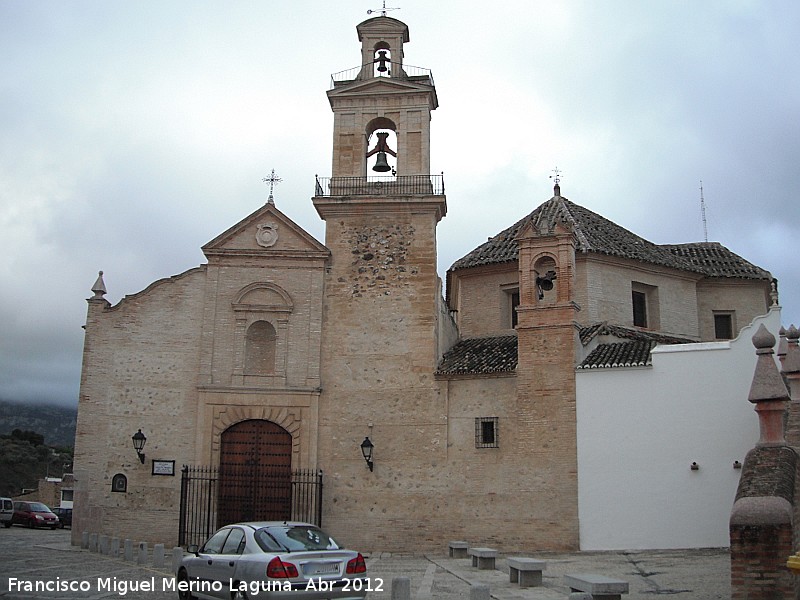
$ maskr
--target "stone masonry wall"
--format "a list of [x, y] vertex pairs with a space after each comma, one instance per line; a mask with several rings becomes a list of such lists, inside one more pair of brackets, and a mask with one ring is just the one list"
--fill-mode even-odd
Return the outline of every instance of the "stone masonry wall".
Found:
[[[196, 388], [202, 302], [205, 268], [201, 267], [172, 278], [158, 281], [141, 293], [129, 297], [113, 308], [103, 300], [91, 300], [88, 313], [75, 448], [75, 484], [73, 542], [79, 542], [83, 530], [156, 543], [177, 543], [181, 464], [191, 463], [194, 455]], [[175, 476], [155, 476], [151, 474], [151, 459], [175, 460]], [[131, 437], [139, 428], [147, 436], [145, 464], [141, 464], [133, 448]], [[127, 493], [111, 492], [112, 477], [119, 472], [127, 477]]]
[[764, 600], [778, 598], [797, 598], [794, 578], [785, 565], [788, 557], [793, 554], [793, 513], [795, 478], [798, 461], [797, 453], [789, 446], [763, 446], [751, 450], [746, 457], [730, 521], [731, 567], [732, 599], [737, 600]]

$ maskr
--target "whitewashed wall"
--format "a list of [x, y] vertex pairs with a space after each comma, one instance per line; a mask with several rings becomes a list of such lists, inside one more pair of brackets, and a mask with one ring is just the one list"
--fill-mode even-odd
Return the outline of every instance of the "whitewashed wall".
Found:
[[[733, 341], [656, 347], [652, 356], [652, 367], [577, 371], [577, 404], [580, 541], [582, 550], [725, 547], [729, 546], [728, 521], [741, 471], [733, 468], [734, 461], [743, 462], [745, 455], [759, 439], [758, 417], [747, 399], [757, 357], [750, 338], [761, 323], [777, 338], [780, 325], [780, 309], [776, 307], [741, 330], [739, 337]], [[700, 466], [696, 472], [689, 468], [694, 461]]]

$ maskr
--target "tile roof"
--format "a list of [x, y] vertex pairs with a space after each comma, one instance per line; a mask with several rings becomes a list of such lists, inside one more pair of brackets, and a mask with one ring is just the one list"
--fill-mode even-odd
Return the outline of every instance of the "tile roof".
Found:
[[712, 277], [732, 277], [739, 278], [772, 279], [770, 273], [750, 263], [716, 242], [697, 243], [674, 245], [657, 245], [637, 235], [601, 216], [560, 196], [554, 196], [515, 224], [499, 233], [457, 261], [450, 267], [450, 271], [492, 264], [497, 264], [518, 261], [518, 247], [516, 238], [525, 225], [531, 220], [536, 225], [551, 225], [557, 220], [571, 227], [575, 233], [578, 252], [591, 252], [635, 260], [677, 269], [695, 272]]
[[667, 335], [657, 332], [611, 324], [606, 321], [602, 321], [589, 326], [580, 328], [579, 335], [581, 343], [585, 346], [593, 339], [598, 336], [608, 335], [623, 339], [646, 341], [651, 341], [659, 343], [667, 344], [690, 343], [696, 341], [688, 338]]
[[634, 341], [600, 344], [578, 365], [577, 369], [582, 370], [601, 368], [606, 368], [640, 366], [645, 366], [651, 364], [650, 352], [657, 342], [650, 340], [638, 340]]
[[[586, 346], [595, 337], [605, 335], [612, 336], [626, 341], [604, 343], [600, 344], [578, 365], [577, 369], [607, 368], [625, 366], [641, 366], [650, 364], [650, 350], [659, 343], [667, 344], [686, 343], [694, 341], [689, 339], [600, 322], [587, 327], [580, 328], [579, 335], [582, 345]], [[517, 365], [518, 340], [516, 335], [505, 335], [462, 339], [443, 356], [436, 373], [438, 375], [474, 375], [508, 373], [515, 372]]]
[[505, 335], [492, 337], [470, 338], [461, 340], [443, 356], [436, 374], [443, 375], [474, 374], [512, 373], [516, 370], [517, 362], [517, 335]]
[[689, 244], [667, 245], [660, 246], [691, 264], [695, 270], [711, 277], [728, 277], [752, 279], [772, 279], [771, 273], [751, 263], [733, 252], [718, 242], [698, 242]]

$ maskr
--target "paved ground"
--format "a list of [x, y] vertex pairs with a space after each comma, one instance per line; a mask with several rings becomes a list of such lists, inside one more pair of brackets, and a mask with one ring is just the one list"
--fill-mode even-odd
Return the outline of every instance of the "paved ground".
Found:
[[[373, 588], [383, 587], [368, 596], [375, 600], [390, 600], [391, 582], [394, 577], [410, 577], [411, 595], [414, 600], [459, 600], [468, 598], [471, 583], [484, 583], [490, 586], [491, 595], [498, 600], [566, 599], [570, 593], [563, 583], [563, 574], [586, 572], [616, 577], [630, 582], [630, 594], [622, 597], [632, 600], [652, 600], [654, 595], [667, 595], [688, 600], [730, 599], [729, 556], [726, 550], [623, 552], [557, 554], [537, 552], [536, 557], [548, 562], [541, 587], [521, 589], [510, 582], [504, 559], [498, 559], [496, 571], [482, 571], [472, 568], [470, 560], [446, 558], [446, 542], [441, 555], [418, 556], [374, 554], [367, 557], [368, 572]], [[94, 553], [69, 545], [69, 531], [32, 530], [15, 527], [0, 530], [0, 596], [3, 600], [41, 598], [60, 599], [124, 598], [130, 600], [175, 600], [177, 594], [165, 588], [164, 581], [171, 581], [169, 567], [158, 570]], [[38, 582], [65, 587], [83, 585], [84, 590], [44, 592], [27, 591], [18, 582]], [[123, 588], [150, 584], [155, 583], [153, 590], [132, 590]], [[116, 582], [117, 588], [103, 589], [98, 580]]]

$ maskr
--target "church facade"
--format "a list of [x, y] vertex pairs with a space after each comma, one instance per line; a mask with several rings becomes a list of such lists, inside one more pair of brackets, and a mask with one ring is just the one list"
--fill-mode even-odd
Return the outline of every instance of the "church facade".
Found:
[[[580, 547], [575, 369], [647, 366], [656, 345], [729, 339], [774, 302], [772, 275], [717, 244], [656, 245], [562, 197], [557, 185], [550, 200], [455, 263], [447, 272], [446, 299], [436, 269], [436, 225], [448, 212], [442, 175], [430, 175], [430, 125], [438, 101], [431, 72], [404, 64], [402, 46], [410, 40], [406, 24], [381, 15], [357, 25], [362, 67], [337, 74], [327, 95], [334, 115], [332, 175], [317, 179], [313, 204], [327, 227], [322, 244], [269, 202], [202, 247], [208, 262], [109, 305], [101, 273], [88, 304], [75, 453], [75, 540], [84, 531], [170, 544], [181, 542], [193, 509], [183, 465], [214, 473], [204, 515], [217, 526], [231, 521], [297, 517], [298, 496], [291, 474], [302, 470], [321, 478], [322, 491], [312, 516], [349, 547], [402, 551], [439, 548], [451, 538], [510, 549], [570, 550]], [[135, 452], [130, 437], [140, 431], [147, 443]], [[361, 453], [365, 443], [373, 452], [368, 465]]]

